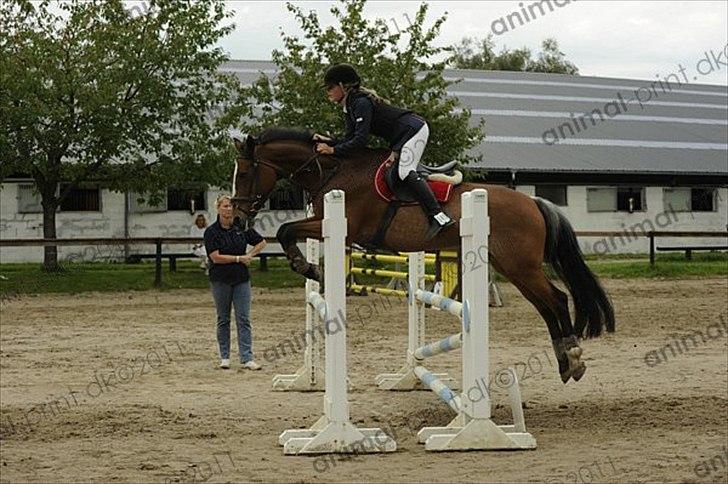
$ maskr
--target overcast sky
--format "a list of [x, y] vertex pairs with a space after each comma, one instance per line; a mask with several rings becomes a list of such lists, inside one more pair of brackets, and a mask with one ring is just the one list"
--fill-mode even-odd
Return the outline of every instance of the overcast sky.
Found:
[[[577, 65], [581, 75], [643, 79], [654, 79], [678, 72], [681, 65], [688, 71], [691, 83], [728, 85], [728, 61], [728, 1], [598, 1], [579, 0], [566, 4], [568, 0], [555, 0], [553, 12], [546, 7], [546, 13], [512, 29], [495, 36], [498, 51], [503, 45], [512, 48], [526, 46], [535, 53], [539, 50], [541, 41], [548, 37], [555, 37], [566, 57]], [[292, 15], [286, 10], [285, 2], [267, 1], [228, 1], [229, 7], [235, 14], [236, 31], [220, 43], [233, 59], [270, 60], [272, 50], [282, 48], [281, 29], [288, 34], [300, 32]], [[437, 43], [444, 46], [457, 43], [465, 36], [482, 38], [490, 32], [495, 21], [532, 4], [534, 0], [517, 1], [429, 1], [428, 26], [439, 16], [449, 12]], [[403, 29], [407, 24], [406, 13], [412, 19], [421, 2], [369, 0], [364, 11], [368, 19], [383, 18], [394, 30], [396, 22]], [[324, 27], [334, 21], [329, 9], [338, 2], [323, 1], [314, 2], [295, 2], [304, 9], [317, 11]], [[556, 8], [555, 2], [564, 5]]]

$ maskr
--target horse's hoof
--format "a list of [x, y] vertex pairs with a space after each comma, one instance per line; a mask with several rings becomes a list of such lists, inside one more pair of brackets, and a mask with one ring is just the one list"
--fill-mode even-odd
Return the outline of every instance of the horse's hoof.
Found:
[[568, 382], [571, 377], [573, 372], [573, 368], [569, 364], [567, 358], [562, 360], [558, 360], [559, 366], [559, 372], [561, 379], [564, 384]]
[[581, 348], [577, 346], [569, 348], [566, 352], [566, 355], [568, 359], [569, 370], [568, 371], [569, 376], [573, 377], [575, 381], [578, 381], [583, 375], [586, 370], [585, 364], [579, 360], [583, 352]]

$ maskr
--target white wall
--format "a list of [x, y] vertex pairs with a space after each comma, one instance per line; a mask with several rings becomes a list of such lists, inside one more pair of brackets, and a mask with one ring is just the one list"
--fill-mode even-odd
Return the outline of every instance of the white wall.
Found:
[[[73, 237], [123, 237], [123, 221], [124, 195], [101, 190], [100, 212], [57, 212], [56, 227], [57, 238]], [[18, 214], [18, 183], [4, 183], [0, 190], [0, 236], [4, 239], [43, 238], [43, 213]], [[43, 253], [42, 247], [0, 247], [0, 263], [42, 261]], [[89, 247], [58, 247], [59, 257], [62, 260], [82, 254], [89, 254], [97, 249]], [[119, 248], [103, 247], [97, 250], [104, 254], [110, 254]]]
[[[96, 237], [101, 238], [124, 237], [124, 194], [101, 189], [101, 212], [58, 212], [56, 216], [57, 238], [67, 238]], [[204, 214], [209, 225], [216, 221], [215, 199], [224, 191], [211, 189], [206, 192], [206, 210], [198, 210], [193, 216], [187, 211], [172, 211], [152, 213], [129, 213], [129, 237], [187, 237], [197, 215]], [[37, 239], [43, 237], [43, 217], [41, 213], [25, 214], [18, 213], [18, 183], [10, 182], [0, 185], [0, 239]], [[124, 255], [124, 246], [59, 246], [58, 251], [60, 260], [121, 260]], [[264, 211], [259, 214], [255, 226], [263, 236], [273, 237], [282, 223], [305, 217], [304, 211], [282, 211], [270, 212]], [[41, 262], [43, 257], [43, 247], [2, 247], [0, 251], [0, 263], [23, 262]], [[129, 253], [154, 253], [154, 245], [130, 245]], [[189, 245], [164, 245], [163, 252], [187, 252], [191, 250]], [[279, 244], [273, 243], [267, 246], [264, 252], [274, 253], [281, 251]]]
[[[673, 231], [728, 231], [728, 188], [717, 188], [717, 212], [667, 212], [663, 204], [663, 187], [645, 187], [645, 211], [629, 213], [625, 212], [587, 212], [587, 186], [568, 186], [567, 191], [567, 206], [559, 207], [567, 216], [576, 231], [621, 231], [627, 229], [634, 231], [633, 227], [639, 223], [647, 232], [654, 225], [654, 230]], [[586, 253], [645, 253], [649, 251], [649, 240], [645, 237], [626, 236], [622, 238], [583, 237], [579, 239], [582, 250]], [[710, 245], [726, 245], [726, 238], [680, 238], [658, 237], [655, 246]], [[517, 189], [528, 194], [535, 194], [535, 186], [524, 186]], [[642, 231], [636, 230], [638, 234]]]
[[[648, 231], [650, 220], [656, 230], [715, 231], [728, 229], [728, 188], [718, 188], [717, 212], [686, 212], [664, 213], [662, 187], [646, 187], [646, 212], [586, 212], [586, 186], [569, 186], [567, 190], [568, 205], [561, 208], [577, 231], [595, 230], [618, 231], [643, 223]], [[101, 212], [58, 212], [57, 217], [57, 234], [59, 238], [90, 237], [124, 237], [124, 194], [101, 190]], [[205, 214], [209, 225], [217, 219], [214, 203], [221, 190], [208, 190], [206, 194], [207, 209], [191, 215], [187, 210], [155, 213], [134, 213], [129, 216], [129, 237], [168, 237], [187, 236], [197, 213]], [[42, 214], [18, 214], [17, 209], [18, 184], [13, 181], [0, 185], [0, 239], [42, 238]], [[649, 250], [648, 239], [641, 237], [633, 240], [612, 241], [601, 238], [580, 238], [583, 252], [644, 253]], [[281, 224], [306, 217], [304, 211], [262, 211], [257, 217], [255, 227], [264, 236], [273, 237]], [[123, 246], [85, 247], [58, 247], [61, 260], [69, 259], [123, 258]], [[0, 247], [0, 263], [19, 262], [41, 262], [43, 248]], [[657, 238], [656, 246], [698, 244], [726, 244], [726, 239], [686, 238]], [[164, 252], [187, 252], [190, 248], [185, 245], [164, 246]], [[153, 253], [153, 246], [130, 246], [130, 252]], [[521, 185], [516, 189], [531, 196], [535, 193], [534, 185]], [[280, 252], [280, 245], [268, 244], [265, 252]]]

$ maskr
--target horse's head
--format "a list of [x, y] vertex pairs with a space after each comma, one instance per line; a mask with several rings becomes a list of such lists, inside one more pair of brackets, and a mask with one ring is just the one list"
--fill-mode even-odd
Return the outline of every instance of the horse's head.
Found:
[[233, 201], [234, 216], [242, 222], [250, 223], [274, 189], [277, 181], [282, 178], [288, 178], [298, 182], [297, 178], [312, 170], [312, 165], [318, 165], [318, 158], [313, 148], [312, 132], [303, 130], [280, 128], [272, 128], [264, 131], [259, 137], [248, 135], [244, 141], [233, 137], [237, 155], [233, 178]]

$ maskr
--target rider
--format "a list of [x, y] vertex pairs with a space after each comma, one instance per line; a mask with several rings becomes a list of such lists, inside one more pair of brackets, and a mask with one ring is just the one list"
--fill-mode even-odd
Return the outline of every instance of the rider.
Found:
[[411, 111], [394, 106], [377, 95], [374, 91], [361, 87], [361, 80], [354, 67], [349, 64], [342, 63], [331, 66], [325, 73], [324, 84], [330, 101], [341, 104], [345, 113], [346, 135], [342, 140], [335, 141], [318, 134], [314, 135], [314, 140], [332, 142], [316, 144], [316, 149], [318, 153], [344, 157], [361, 148], [365, 147], [370, 133], [383, 138], [389, 142], [391, 150], [398, 154], [398, 174], [400, 179], [406, 182], [418, 199], [430, 222], [427, 238], [432, 238], [444, 228], [454, 224], [451, 218], [444, 212], [427, 183], [416, 171], [428, 140], [429, 130], [426, 120]]

